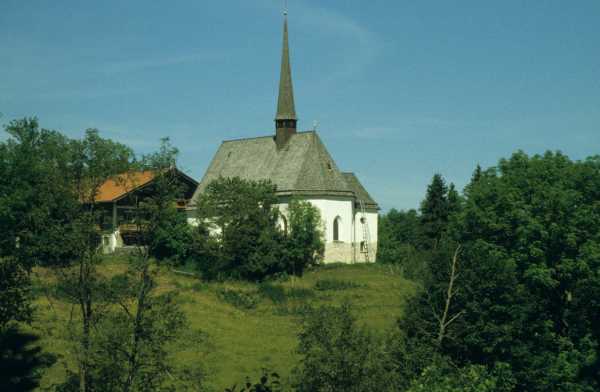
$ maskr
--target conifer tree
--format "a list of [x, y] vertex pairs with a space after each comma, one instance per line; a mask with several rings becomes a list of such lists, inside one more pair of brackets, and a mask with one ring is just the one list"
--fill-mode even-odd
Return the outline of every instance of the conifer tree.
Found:
[[460, 212], [461, 208], [461, 198], [453, 183], [450, 183], [447, 195], [448, 206], [448, 210], [449, 216]]
[[448, 189], [443, 178], [440, 174], [435, 174], [427, 190], [426, 197], [423, 201], [420, 208], [421, 214], [421, 223], [424, 237], [426, 242], [425, 246], [429, 246], [436, 248], [447, 225], [449, 212], [448, 199], [447, 193]]

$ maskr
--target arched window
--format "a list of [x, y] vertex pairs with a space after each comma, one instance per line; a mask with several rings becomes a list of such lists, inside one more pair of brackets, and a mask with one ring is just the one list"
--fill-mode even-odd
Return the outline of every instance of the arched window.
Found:
[[333, 224], [333, 241], [339, 241], [339, 228], [341, 220], [341, 219], [339, 216], [335, 218]]
[[283, 232], [284, 234], [288, 234], [288, 223], [286, 218], [285, 215], [281, 214], [279, 216], [279, 227]]

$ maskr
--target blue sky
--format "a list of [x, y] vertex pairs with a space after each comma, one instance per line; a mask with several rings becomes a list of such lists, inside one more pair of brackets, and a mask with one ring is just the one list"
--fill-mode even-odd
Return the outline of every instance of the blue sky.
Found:
[[[342, 171], [354, 171], [383, 208], [417, 208], [433, 173], [439, 172], [462, 189], [478, 162], [486, 168], [520, 148], [530, 154], [559, 149], [575, 160], [600, 153], [600, 2], [596, 0], [560, 1], [439, 1], [289, 0], [290, 45], [299, 128], [310, 129], [317, 120], [319, 133]], [[0, 124], [24, 116], [38, 116], [43, 127], [57, 129], [73, 137], [80, 137], [86, 128], [98, 128], [104, 136], [126, 143], [142, 154], [157, 149], [160, 137], [169, 136], [180, 152], [180, 166], [196, 178], [200, 178], [222, 140], [265, 135], [273, 132], [282, 32], [282, 0], [176, 1], [70, 1], [0, 0]]]

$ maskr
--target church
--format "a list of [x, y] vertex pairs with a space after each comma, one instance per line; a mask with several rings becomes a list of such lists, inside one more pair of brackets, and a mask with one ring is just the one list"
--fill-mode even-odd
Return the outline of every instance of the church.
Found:
[[341, 171], [329, 153], [316, 130], [299, 132], [296, 127], [298, 122], [295, 109], [288, 39], [288, 23], [286, 12], [284, 17], [282, 58], [278, 100], [275, 121], [275, 134], [245, 139], [223, 141], [194, 193], [191, 204], [191, 212], [195, 201], [205, 190], [210, 182], [220, 177], [239, 177], [246, 180], [270, 180], [277, 188], [278, 206], [283, 216], [282, 226], [286, 226], [285, 218], [289, 201], [293, 198], [306, 200], [320, 210], [325, 246], [324, 262], [337, 262], [347, 263], [374, 262], [377, 254], [378, 206], [354, 173]]

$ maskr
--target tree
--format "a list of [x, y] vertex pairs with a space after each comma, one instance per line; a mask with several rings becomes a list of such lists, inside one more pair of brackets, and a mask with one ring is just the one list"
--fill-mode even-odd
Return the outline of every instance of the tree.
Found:
[[[65, 391], [79, 390], [110, 391], [137, 391], [186, 390], [202, 388], [203, 373], [197, 368], [175, 368], [166, 348], [180, 339], [187, 325], [185, 316], [173, 293], [156, 293], [156, 274], [162, 260], [154, 258], [162, 249], [162, 234], [171, 220], [179, 190], [174, 171], [177, 151], [164, 139], [160, 151], [145, 157], [128, 171], [139, 170], [152, 171], [155, 175], [149, 197], [134, 206], [135, 221], [140, 242], [131, 255], [127, 272], [115, 276], [109, 280], [98, 274], [95, 267], [101, 260], [95, 248], [82, 246], [88, 251], [75, 267], [63, 271], [62, 290], [75, 303], [80, 304], [82, 326], [70, 328], [80, 369], [61, 387]], [[84, 212], [84, 217], [93, 223], [93, 199]], [[78, 383], [72, 382], [76, 378], [80, 379]], [[96, 146], [103, 144], [96, 140]], [[108, 157], [101, 154], [97, 158]]]
[[0, 233], [0, 330], [2, 330], [12, 321], [29, 321], [32, 314], [29, 291], [29, 276], [34, 265], [52, 265], [75, 258], [74, 249], [70, 241], [72, 230], [71, 222], [78, 207], [74, 189], [68, 179], [68, 174], [71, 160], [69, 140], [56, 131], [40, 129], [36, 119], [24, 119], [11, 122], [6, 128], [9, 138], [0, 144]]
[[0, 371], [0, 389], [4, 392], [14, 392], [33, 391], [38, 389], [43, 370], [51, 366], [56, 360], [56, 356], [48, 353], [44, 353], [38, 343], [39, 337], [33, 334], [19, 331], [14, 325], [4, 330], [0, 335]]
[[[136, 224], [140, 242], [130, 260], [129, 271], [125, 274], [116, 276], [110, 286], [110, 301], [119, 305], [107, 314], [99, 328], [102, 332], [95, 339], [95, 377], [102, 382], [102, 386], [106, 391], [117, 390], [125, 392], [172, 390], [173, 386], [166, 382], [168, 374], [180, 383], [187, 384], [189, 378], [172, 365], [165, 347], [178, 339], [186, 326], [186, 318], [179, 306], [173, 293], [155, 294], [155, 278], [157, 265], [163, 258], [152, 258], [164, 255], [165, 247], [164, 240], [172, 228], [167, 226], [173, 222], [177, 212], [175, 203], [181, 191], [174, 169], [178, 152], [167, 139], [163, 139], [159, 151], [144, 157], [141, 163], [142, 169], [154, 173], [151, 195], [135, 206]], [[200, 383], [202, 379], [194, 378], [193, 383]]]
[[378, 251], [377, 260], [379, 263], [396, 264], [401, 266], [405, 275], [408, 277], [414, 278], [420, 274], [421, 266], [423, 262], [421, 253], [419, 249], [422, 242], [420, 219], [416, 210], [400, 211], [391, 209], [388, 213], [380, 216], [378, 238]]
[[437, 363], [442, 363], [446, 361], [445, 348], [448, 342], [461, 338], [464, 326], [460, 323], [466, 310], [456, 298], [463, 291], [467, 289], [462, 281], [460, 264], [461, 246], [448, 239], [444, 239], [436, 250], [430, 252], [426, 260], [421, 289], [415, 296], [409, 299], [403, 317], [398, 320], [398, 330], [396, 335], [391, 338], [395, 341], [392, 351], [403, 389], [407, 388], [412, 380], [417, 380], [425, 370]]
[[237, 178], [221, 178], [212, 182], [198, 200], [198, 212], [200, 244], [197, 248], [199, 266], [205, 277], [211, 279], [232, 278], [256, 281], [281, 273], [301, 274], [305, 267], [319, 261], [323, 251], [322, 235], [320, 231], [320, 216], [317, 209], [304, 202], [292, 201], [289, 207], [289, 222], [286, 233], [285, 228], [278, 224], [281, 214], [276, 205], [275, 186], [267, 181], [248, 181]]
[[33, 310], [30, 303], [30, 282], [26, 270], [13, 258], [0, 258], [0, 337], [3, 333], [11, 321], [27, 322], [31, 320]]
[[440, 174], [435, 174], [430, 185], [428, 186], [426, 196], [420, 207], [422, 231], [426, 240], [426, 245], [436, 248], [439, 243], [448, 223], [449, 210], [447, 194], [448, 189], [443, 178]]
[[294, 275], [302, 276], [304, 270], [308, 267], [316, 265], [322, 261], [324, 252], [324, 244], [321, 217], [318, 209], [306, 201], [292, 200], [289, 204], [288, 208], [289, 222], [287, 235], [284, 240], [284, 265], [281, 266], [282, 272], [286, 272]]
[[462, 209], [462, 200], [453, 183], [450, 183], [447, 194], [448, 210], [449, 220], [453, 216], [459, 213]]
[[469, 365], [462, 367], [456, 367], [446, 362], [441, 361], [427, 367], [411, 384], [406, 392], [509, 392], [513, 391], [514, 383], [510, 369], [506, 364], [499, 364], [491, 370], [482, 365]]
[[275, 186], [267, 181], [252, 182], [244, 180], [237, 178], [219, 178], [208, 185], [205, 193], [201, 195], [197, 203], [197, 213], [200, 229], [204, 237], [205, 249], [211, 249], [200, 262], [199, 266], [205, 277], [210, 279], [231, 278], [254, 280], [261, 280], [265, 277], [279, 271], [277, 267], [281, 253], [280, 248], [283, 235], [277, 224], [279, 211], [274, 207], [277, 201], [275, 195]]
[[[437, 352], [458, 366], [481, 365], [491, 369], [499, 363], [509, 363], [517, 391], [591, 391], [600, 388], [600, 301], [596, 301], [600, 292], [600, 166], [600, 158], [594, 157], [577, 163], [558, 152], [530, 157], [520, 151], [509, 158], [500, 160], [498, 166], [482, 172], [480, 177], [469, 189], [459, 218], [449, 224], [447, 237], [461, 242], [459, 291], [451, 298], [455, 311], [465, 311], [450, 325], [451, 339], [444, 338]], [[426, 298], [435, 294], [425, 292], [411, 301], [400, 326], [414, 346], [426, 340], [418, 339], [425, 324], [432, 305]], [[434, 259], [432, 272], [434, 281], [442, 282], [443, 274]]]
[[464, 191], [465, 196], [469, 196], [471, 192], [471, 189], [479, 183], [483, 178], [485, 174], [479, 164], [477, 164], [476, 168], [473, 173], [470, 182], [465, 186]]
[[23, 119], [10, 122], [6, 129], [10, 139], [0, 145], [0, 230], [3, 234], [0, 240], [0, 256], [12, 256], [27, 272], [33, 265], [48, 265], [55, 264], [74, 258], [74, 250], [65, 239], [71, 234], [71, 221], [77, 210], [79, 202], [69, 177], [72, 159], [70, 141], [58, 132], [40, 129], [36, 119]]
[[73, 179], [78, 198], [82, 205], [74, 224], [76, 233], [73, 239], [78, 253], [73, 263], [60, 271], [60, 276], [64, 279], [66, 284], [73, 284], [71, 293], [78, 303], [81, 320], [81, 335], [77, 334], [79, 373], [80, 392], [86, 392], [91, 390], [89, 374], [91, 365], [91, 339], [92, 329], [100, 319], [99, 314], [95, 314], [96, 300], [103, 301], [101, 290], [104, 285], [103, 279], [96, 271], [97, 264], [101, 262], [99, 255], [99, 241], [100, 235], [97, 223], [99, 219], [99, 213], [96, 209], [96, 199], [100, 186], [110, 178], [131, 170], [132, 151], [125, 146], [107, 139], [102, 139], [96, 130], [87, 130], [84, 140], [71, 142], [74, 155], [73, 170]]
[[296, 370], [296, 390], [300, 392], [305, 391], [358, 391], [362, 392], [375, 391], [389, 391], [396, 390], [396, 382], [394, 378], [394, 374], [389, 367], [390, 362], [381, 342], [362, 328], [357, 325], [348, 303], [338, 307], [327, 306], [316, 309], [307, 316], [303, 322], [303, 328], [299, 336], [299, 346], [298, 351], [301, 356], [300, 365]]
[[183, 192], [176, 170], [177, 164], [178, 150], [172, 146], [168, 138], [161, 139], [161, 145], [159, 151], [144, 157], [140, 164], [144, 170], [154, 172], [155, 176], [148, 193], [150, 197], [145, 198], [137, 210], [138, 233], [142, 234], [141, 243], [147, 246], [148, 255], [160, 261], [170, 260], [181, 265], [191, 257], [191, 245], [193, 241], [193, 231], [188, 223], [186, 214], [177, 209], [176, 201], [184, 198]]

